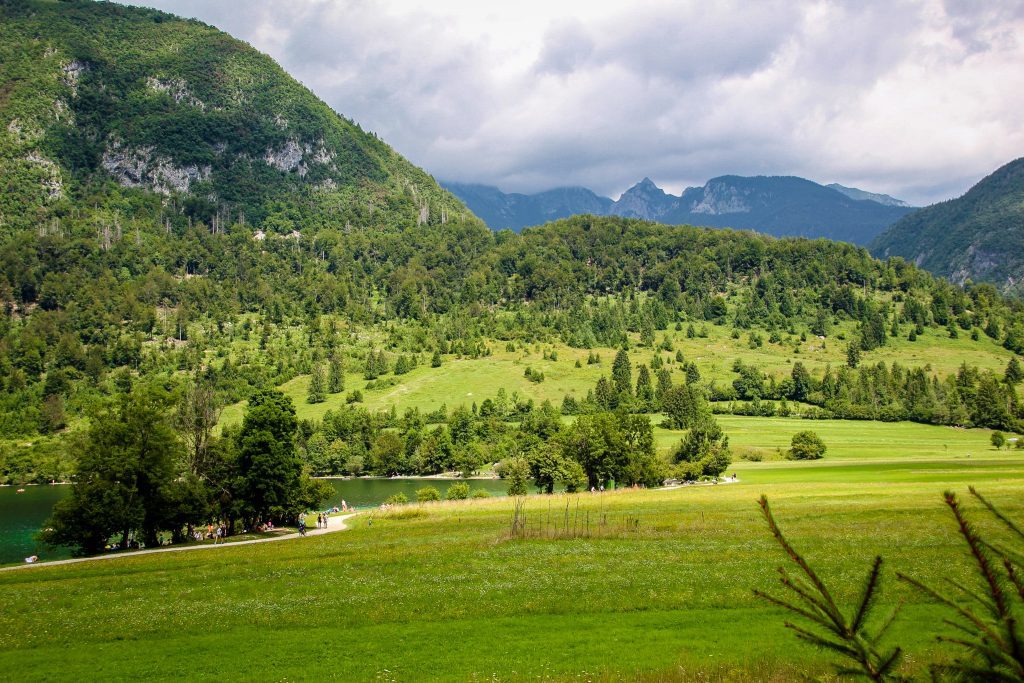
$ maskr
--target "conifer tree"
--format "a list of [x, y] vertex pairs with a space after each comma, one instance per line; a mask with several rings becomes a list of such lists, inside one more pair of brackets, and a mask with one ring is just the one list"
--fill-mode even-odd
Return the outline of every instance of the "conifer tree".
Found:
[[314, 366], [307, 396], [307, 403], [314, 404], [326, 401], [326, 393], [325, 380], [322, 367], [321, 365]]
[[1024, 377], [1024, 370], [1016, 357], [1012, 357], [1008, 363], [1005, 373], [1005, 379], [1006, 383], [1012, 386], [1020, 383]]
[[328, 393], [335, 394], [343, 392], [345, 384], [344, 379], [344, 363], [343, 359], [338, 353], [332, 356], [329, 366], [328, 381]]
[[657, 374], [657, 387], [656, 394], [659, 401], [663, 398], [666, 393], [672, 388], [671, 372], [666, 368], [661, 368]]
[[612, 373], [612, 379], [614, 391], [618, 394], [626, 393], [632, 396], [632, 378], [631, 363], [629, 359], [628, 354], [623, 348], [617, 354], [613, 362]]
[[847, 348], [847, 365], [851, 368], [855, 368], [859, 365], [860, 359], [860, 345], [855, 342], [851, 342]]
[[646, 365], [641, 364], [638, 368], [638, 375], [636, 387], [636, 396], [643, 404], [644, 409], [648, 409], [652, 406], [654, 398], [654, 390], [652, 384], [650, 373]]

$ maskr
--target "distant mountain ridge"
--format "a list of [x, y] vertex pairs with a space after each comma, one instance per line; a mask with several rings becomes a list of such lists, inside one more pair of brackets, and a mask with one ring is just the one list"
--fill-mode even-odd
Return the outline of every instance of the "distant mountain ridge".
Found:
[[532, 195], [503, 193], [497, 187], [442, 182], [444, 187], [461, 199], [493, 229], [510, 228], [514, 230], [577, 214], [612, 215], [650, 220], [665, 223], [749, 229], [777, 236], [821, 237], [865, 245], [883, 230], [913, 209], [904, 202], [889, 196], [837, 185], [826, 186], [801, 178], [789, 176], [766, 176], [746, 177], [729, 175], [713, 178], [700, 188], [688, 188], [679, 196], [668, 194], [646, 177], [614, 201], [584, 188], [560, 188]]
[[837, 183], [831, 183], [825, 186], [835, 190], [853, 199], [860, 200], [870, 200], [888, 206], [910, 207], [911, 205], [904, 201], [895, 198], [886, 194], [868, 192], [857, 188], [847, 187]]
[[1006, 292], [1024, 292], [1024, 158], [1020, 158], [1001, 167], [977, 183], [961, 197], [925, 207], [901, 219], [873, 241], [870, 248], [873, 254], [881, 258], [900, 256], [936, 274], [961, 284], [969, 280], [995, 284]]
[[493, 229], [511, 228], [517, 231], [529, 225], [537, 225], [578, 214], [607, 215], [614, 202], [608, 198], [600, 196], [585, 188], [579, 187], [558, 188], [535, 194], [503, 193], [496, 187], [477, 184], [442, 182], [442, 186], [463, 201], [473, 212]]

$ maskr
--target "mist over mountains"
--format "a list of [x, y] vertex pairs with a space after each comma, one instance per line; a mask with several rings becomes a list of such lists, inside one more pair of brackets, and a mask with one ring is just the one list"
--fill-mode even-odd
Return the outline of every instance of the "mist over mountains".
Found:
[[647, 177], [613, 200], [581, 187], [558, 188], [535, 194], [504, 193], [492, 186], [447, 182], [441, 184], [458, 197], [494, 230], [509, 228], [513, 230], [577, 214], [612, 215], [656, 221], [664, 223], [747, 229], [777, 236], [819, 237], [865, 245], [912, 209], [907, 203], [892, 197], [834, 184], [827, 187], [803, 178], [788, 176], [766, 176], [746, 177], [729, 175], [711, 179], [702, 187], [687, 188], [680, 196], [668, 194]]

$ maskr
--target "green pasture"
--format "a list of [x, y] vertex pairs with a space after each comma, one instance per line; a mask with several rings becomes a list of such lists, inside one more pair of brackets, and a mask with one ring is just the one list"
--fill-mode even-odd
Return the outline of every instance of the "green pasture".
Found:
[[[371, 410], [390, 410], [393, 405], [400, 415], [405, 409], [414, 407], [426, 412], [445, 404], [450, 409], [482, 402], [504, 388], [510, 397], [515, 392], [538, 403], [548, 399], [558, 406], [567, 393], [583, 399], [601, 375], [610, 375], [616, 348], [576, 349], [560, 344], [535, 344], [512, 351], [505, 350], [505, 342], [494, 340], [488, 342], [493, 355], [476, 359], [447, 356], [439, 369], [425, 364], [402, 376], [387, 374], [382, 379], [395, 381], [394, 386], [369, 390], [356, 361], [349, 361], [344, 394], [329, 395], [324, 403], [306, 404], [310, 375], [301, 375], [278, 387], [293, 399], [300, 419], [320, 419], [326, 411], [343, 406], [347, 392], [362, 390], [366, 407]], [[736, 358], [780, 379], [790, 375], [793, 363], [800, 361], [818, 378], [827, 366], [837, 368], [845, 364], [846, 342], [839, 335], [852, 338], [855, 329], [851, 322], [838, 326], [825, 341], [808, 334], [808, 340], [800, 344], [798, 335], [776, 344], [768, 343], [768, 333], [757, 331], [764, 339], [762, 347], [750, 349], [748, 332], [733, 340], [730, 327], [696, 323], [695, 328], [706, 330], [708, 337], [687, 338], [685, 329], [658, 332], [658, 345], [668, 335], [674, 349], [682, 351], [685, 361], [697, 363], [703, 380], [729, 384], [738, 376], [731, 369]], [[966, 331], [957, 339], [950, 339], [946, 331], [928, 329], [914, 342], [890, 337], [886, 346], [863, 355], [862, 363], [898, 362], [907, 367], [927, 367], [942, 376], [953, 374], [965, 360], [983, 370], [1003, 371], [1012, 354], [984, 335], [975, 343]], [[629, 350], [636, 380], [636, 365], [649, 364], [655, 354], [661, 355], [676, 382], [683, 382], [682, 367], [674, 361], [675, 352], [634, 346]], [[223, 410], [222, 423], [231, 424], [240, 422], [245, 404], [237, 402]], [[544, 382], [533, 383], [523, 375], [528, 366], [545, 374]], [[592, 352], [601, 356], [600, 364], [586, 365], [587, 357]], [[544, 360], [544, 351], [556, 351], [557, 360]]]
[[[796, 641], [783, 625], [780, 611], [753, 597], [752, 589], [777, 590], [775, 568], [783, 561], [754, 505], [759, 494], [767, 494], [784, 529], [846, 601], [876, 552], [886, 557], [884, 604], [906, 601], [892, 637], [908, 649], [905, 671], [918, 674], [939, 656], [933, 636], [941, 626], [941, 610], [894, 580], [897, 569], [934, 582], [946, 576], [970, 581], [969, 564], [939, 496], [942, 490], [976, 484], [1016, 519], [1024, 518], [1024, 454], [986, 447], [987, 432], [903, 424], [847, 423], [725, 417], [722, 424], [738, 445], [769, 448], [788, 440], [792, 429], [812, 425], [830, 446], [824, 461], [735, 462], [740, 482], [660, 491], [621, 491], [574, 496], [530, 497], [525, 507], [528, 538], [509, 538], [513, 501], [504, 499], [411, 506], [396, 516], [357, 516], [351, 531], [282, 542], [0, 573], [0, 668], [28, 681], [57, 678], [241, 680], [618, 680], [787, 680], [828, 671], [828, 656]], [[565, 519], [578, 533], [554, 539]], [[677, 435], [659, 431], [659, 444]]]

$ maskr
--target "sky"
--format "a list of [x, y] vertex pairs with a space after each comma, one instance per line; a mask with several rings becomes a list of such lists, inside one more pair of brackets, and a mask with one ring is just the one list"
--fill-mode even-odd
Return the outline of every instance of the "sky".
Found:
[[496, 185], [505, 191], [534, 192], [561, 186], [584, 186], [614, 198], [645, 176], [674, 194], [719, 175], [794, 175], [887, 193], [919, 205], [958, 196], [988, 173], [1024, 153], [1024, 0], [846, 0], [672, 1], [519, 0], [505, 3], [383, 0], [131, 0], [215, 25], [272, 57], [334, 109], [372, 131], [438, 179]]

